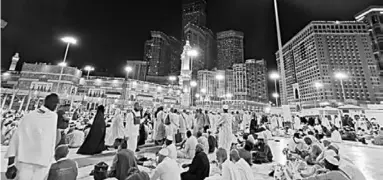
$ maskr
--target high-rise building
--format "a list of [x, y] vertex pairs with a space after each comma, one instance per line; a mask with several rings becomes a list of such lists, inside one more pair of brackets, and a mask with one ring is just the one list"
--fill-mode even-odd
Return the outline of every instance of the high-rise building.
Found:
[[[334, 104], [338, 105], [339, 102], [354, 103], [376, 103], [382, 99], [382, 95], [379, 91], [379, 83], [378, 68], [372, 52], [368, 29], [364, 23], [349, 21], [312, 21], [283, 46], [283, 56], [284, 62], [287, 92], [281, 94], [282, 101], [286, 101], [294, 108], [300, 109], [302, 107], [313, 107], [318, 105], [318, 103], [323, 105]], [[346, 74], [349, 77], [341, 81], [334, 76], [339, 72]], [[314, 84], [318, 82], [324, 85], [320, 88], [316, 88]], [[277, 61], [279, 64], [279, 54], [276, 52]], [[277, 67], [280, 73], [280, 66]]]
[[[170, 73], [175, 73], [179, 72], [180, 68], [180, 62], [181, 48], [182, 50], [181, 43], [176, 38], [167, 36], [165, 33], [157, 31], [151, 31], [151, 39], [145, 42], [144, 53], [144, 61], [148, 61], [148, 75], [153, 76], [166, 76]], [[172, 65], [168, 64], [172, 63]]]
[[246, 68], [248, 91], [248, 100], [259, 102], [263, 102], [267, 103], [268, 101], [268, 96], [267, 75], [267, 65], [265, 60], [263, 59], [257, 60], [253, 59], [249, 59], [245, 61], [246, 67]]
[[129, 79], [134, 79], [144, 81], [146, 79], [146, 75], [148, 66], [147, 67], [148, 62], [147, 61], [137, 60], [127, 60], [127, 66], [133, 67], [132, 68], [132, 72], [129, 73], [131, 74], [128, 74]]
[[231, 30], [227, 30], [229, 31], [225, 31], [217, 33], [217, 50], [218, 54], [217, 61], [217, 68], [223, 70], [231, 67], [233, 64], [238, 63], [243, 63], [244, 61], [244, 54], [243, 41], [244, 35], [242, 32]]
[[379, 64], [380, 76], [380, 80], [381, 90], [383, 90], [383, 6], [371, 6], [359, 13], [355, 16], [355, 19], [360, 22], [364, 22], [367, 26], [371, 40], [371, 44], [374, 58]]
[[[182, 7], [182, 29], [184, 29], [187, 24], [190, 23], [194, 24], [198, 26], [202, 27], [206, 26], [206, 1], [204, 0], [183, 0]], [[182, 31], [183, 34], [186, 31]]]
[[[203, 93], [207, 96], [212, 100], [218, 100], [224, 98], [225, 94], [226, 94], [225, 81], [226, 77], [225, 76], [225, 71], [223, 70], [211, 70], [213, 71], [205, 70], [202, 70], [198, 71], [198, 78], [197, 76], [198, 83], [198, 90], [205, 89], [207, 93]], [[220, 78], [216, 77], [220, 76]]]
[[239, 100], [247, 100], [248, 90], [248, 84], [246, 70], [246, 64], [244, 63], [238, 63], [233, 65], [233, 71], [234, 85], [235, 83], [234, 90], [234, 99]]

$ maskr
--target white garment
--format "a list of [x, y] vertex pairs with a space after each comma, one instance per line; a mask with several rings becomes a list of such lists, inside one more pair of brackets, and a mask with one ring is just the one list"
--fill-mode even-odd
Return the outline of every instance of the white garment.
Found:
[[218, 148], [222, 147], [224, 149], [229, 153], [231, 145], [233, 133], [232, 132], [232, 127], [233, 117], [232, 115], [227, 113], [223, 113], [218, 123], [217, 124], [219, 128], [218, 141]]
[[216, 123], [216, 118], [214, 114], [209, 113], [208, 116], [209, 116], [210, 124], [210, 130], [211, 128], [214, 132], [216, 129], [216, 125], [217, 121]]
[[162, 162], [158, 165], [154, 171], [153, 176], [152, 174], [151, 180], [181, 180], [181, 168], [180, 168], [175, 160], [167, 157], [165, 157]]
[[[126, 137], [134, 136], [138, 136], [139, 134], [139, 124], [134, 125], [134, 117], [140, 117], [142, 112], [138, 111], [137, 112], [133, 110], [131, 113], [128, 113], [126, 119], [127, 119], [126, 122], [125, 132], [124, 133]], [[134, 116], [133, 114], [134, 112]], [[142, 122], [142, 119], [141, 120]]]
[[196, 146], [198, 143], [197, 138], [194, 136], [192, 136], [188, 138], [187, 139], [185, 143], [185, 148], [180, 151], [188, 157], [185, 158], [188, 158], [193, 159], [195, 155]]
[[254, 180], [255, 178], [252, 170], [249, 164], [242, 158], [240, 158], [238, 162], [235, 163], [235, 165], [237, 165], [239, 171], [241, 176], [241, 180]]
[[178, 114], [174, 113], [170, 113], [169, 116], [171, 124], [173, 129], [172, 136], [174, 136], [177, 132], [177, 131], [179, 128], [179, 122], [180, 124], [179, 120], [180, 118]]
[[340, 134], [339, 131], [335, 130], [331, 133], [331, 142], [342, 143], [343, 142]]
[[340, 117], [339, 119], [338, 117], [334, 119], [334, 125], [338, 128], [342, 127], [341, 126], [341, 122]]
[[241, 180], [241, 175], [239, 170], [237, 166], [232, 162], [228, 160], [226, 160], [222, 165], [222, 180]]
[[17, 172], [16, 180], [46, 180], [48, 177], [50, 166], [41, 166], [33, 164], [18, 162], [16, 168], [17, 166], [18, 171]]
[[294, 120], [294, 130], [297, 130], [301, 128], [301, 122], [299, 117], [295, 117]]
[[175, 160], [177, 159], [177, 150], [175, 144], [176, 143], [174, 143], [170, 144], [170, 145], [166, 147], [169, 151], [169, 155], [168, 157]]
[[209, 154], [209, 146], [208, 139], [204, 136], [202, 136], [197, 139], [198, 143], [203, 145], [205, 154]]
[[136, 151], [137, 147], [138, 136], [129, 136], [128, 140], [127, 141], [127, 145], [129, 146], [126, 148], [134, 152]]
[[[43, 107], [25, 115], [20, 121], [19, 126], [12, 138], [7, 153], [5, 154], [5, 158], [16, 156], [16, 158], [19, 162], [33, 164], [38, 165], [49, 168], [53, 160], [55, 150], [57, 130], [57, 113], [49, 110], [43, 106]], [[20, 169], [19, 173], [23, 173]]]
[[322, 126], [326, 127], [328, 129], [331, 127], [329, 121], [327, 117], [324, 117], [322, 120], [321, 125], [322, 123]]
[[125, 135], [124, 132], [123, 118], [121, 114], [117, 114], [113, 117], [112, 122], [112, 124], [110, 128], [111, 129], [110, 132], [111, 133], [109, 137], [105, 143], [107, 145], [113, 145], [115, 140], [115, 139], [120, 138], [118, 139], [123, 139]]

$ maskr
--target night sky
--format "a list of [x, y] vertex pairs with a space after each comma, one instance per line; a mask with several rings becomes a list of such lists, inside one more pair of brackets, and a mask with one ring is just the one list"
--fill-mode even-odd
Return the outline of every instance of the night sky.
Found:
[[[67, 61], [69, 65], [82, 68], [86, 65], [94, 65], [97, 71], [107, 71], [112, 75], [122, 75], [125, 60], [142, 60], [144, 43], [150, 36], [150, 30], [160, 30], [179, 39], [182, 31], [181, 22], [181, 0], [61, 0], [4, 0], [2, 4], [2, 18], [8, 22], [8, 26], [2, 31], [1, 38], [1, 69], [7, 69], [14, 53], [19, 52], [21, 56], [21, 62], [44, 62], [57, 63], [62, 60], [66, 45], [59, 40], [64, 35], [72, 35], [78, 38], [78, 44], [70, 48]], [[231, 29], [243, 31], [245, 35], [245, 58], [265, 58], [268, 63], [269, 71], [276, 68], [274, 53], [277, 49], [277, 43], [274, 17], [273, 0], [207, 0], [208, 5], [207, 12], [207, 26], [215, 32]], [[312, 20], [353, 20], [354, 15], [371, 5], [383, 5], [383, 0], [279, 0], [279, 11], [283, 42], [287, 41]]]

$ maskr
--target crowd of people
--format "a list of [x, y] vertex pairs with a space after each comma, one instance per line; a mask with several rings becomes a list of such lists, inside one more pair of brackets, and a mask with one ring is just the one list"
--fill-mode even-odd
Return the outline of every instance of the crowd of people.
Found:
[[[244, 111], [230, 111], [228, 106], [224, 105], [219, 112], [199, 109], [195, 110], [182, 110], [174, 108], [166, 109], [159, 107], [153, 110], [149, 109], [144, 111], [138, 102], [134, 103], [134, 108], [126, 110], [116, 108], [109, 114], [105, 114], [105, 108], [101, 105], [95, 111], [83, 111], [76, 109], [69, 114], [69, 105], [59, 105], [59, 98], [55, 93], [46, 97], [43, 106], [33, 111], [25, 112], [3, 111], [1, 125], [1, 143], [9, 146], [5, 157], [9, 159], [6, 176], [11, 179], [17, 177], [21, 179], [77, 179], [78, 167], [76, 162], [68, 158], [69, 148], [78, 148], [77, 154], [92, 155], [99, 154], [108, 149], [118, 149], [110, 168], [101, 162], [92, 173], [95, 179], [104, 179], [108, 177], [114, 177], [120, 180], [131, 179], [192, 180], [215, 179], [248, 180], [254, 179], [252, 168], [253, 164], [273, 163], [273, 151], [269, 143], [277, 136], [290, 138], [287, 146], [284, 150], [289, 166], [276, 166], [270, 175], [277, 179], [283, 176], [297, 176], [301, 179], [326, 179], [330, 178], [355, 180], [364, 179], [363, 174], [349, 160], [339, 153], [339, 147], [336, 143], [341, 143], [345, 140], [356, 141], [366, 144], [370, 141], [376, 145], [383, 145], [383, 128], [373, 119], [369, 120], [356, 114], [353, 119], [347, 115], [343, 117], [329, 116], [323, 116], [303, 117], [295, 116], [290, 120], [286, 120], [280, 115], [268, 115]], [[137, 156], [141, 146], [150, 141], [160, 149], [155, 160]], [[139, 165], [146, 166], [152, 169], [152, 174], [139, 170]], [[179, 165], [179, 159], [190, 160], [185, 164]]]

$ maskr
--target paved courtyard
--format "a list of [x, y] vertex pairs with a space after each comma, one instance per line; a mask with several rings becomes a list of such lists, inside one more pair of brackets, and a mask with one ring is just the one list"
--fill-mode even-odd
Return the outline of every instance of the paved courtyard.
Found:
[[[370, 145], [363, 145], [358, 143], [352, 142], [347, 142], [339, 145], [341, 149], [341, 153], [349, 157], [355, 164], [365, 175], [367, 180], [380, 180], [383, 175], [383, 155], [383, 147], [381, 147]], [[77, 149], [71, 149], [70, 153], [69, 158], [75, 159], [79, 165], [79, 174], [78, 179], [85, 180], [92, 180], [93, 178], [89, 176], [90, 171], [93, 169], [93, 165], [104, 160], [107, 164], [111, 164], [114, 153], [114, 151], [107, 151], [100, 155], [95, 156], [91, 156], [77, 155], [76, 153]], [[270, 143], [274, 156], [275, 162], [279, 163], [283, 163], [286, 161], [282, 153], [282, 149], [286, 146], [286, 139], [281, 138], [279, 142], [271, 141]], [[272, 179], [267, 176], [271, 168], [271, 164], [267, 165], [253, 165], [254, 173], [256, 176], [256, 180], [265, 180]], [[7, 160], [3, 158], [7, 149], [6, 145], [1, 148], [1, 155], [2, 159], [1, 164], [1, 179], [5, 179], [4, 174], [6, 168]], [[142, 151], [138, 154], [150, 157], [155, 157], [153, 152], [155, 147], [147, 147], [142, 149]], [[215, 158], [213, 154], [209, 154], [209, 158], [211, 159]], [[189, 162], [180, 160], [178, 162], [181, 164]], [[146, 168], [142, 167], [143, 170], [150, 171]]]

